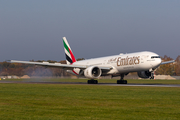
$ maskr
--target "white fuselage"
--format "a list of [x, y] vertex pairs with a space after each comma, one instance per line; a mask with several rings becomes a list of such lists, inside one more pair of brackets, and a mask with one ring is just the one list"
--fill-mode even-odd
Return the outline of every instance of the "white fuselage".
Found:
[[91, 59], [80, 61], [76, 61], [78, 62], [73, 63], [73, 65], [81, 65], [92, 66], [103, 67], [110, 66], [113, 68], [105, 74], [109, 75], [112, 74], [117, 74], [133, 72], [143, 71], [147, 71], [151, 69], [156, 69], [161, 63], [161, 59], [158, 54], [151, 52], [143, 51], [145, 52], [139, 52], [127, 54], [123, 54], [111, 56], [104, 57]]

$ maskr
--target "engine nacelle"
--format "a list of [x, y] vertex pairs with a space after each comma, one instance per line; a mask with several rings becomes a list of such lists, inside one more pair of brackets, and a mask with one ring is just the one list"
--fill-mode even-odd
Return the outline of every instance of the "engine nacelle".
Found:
[[139, 71], [141, 72], [137, 72], [139, 77], [144, 78], [149, 78], [151, 76], [151, 72], [147, 71]]
[[92, 67], [88, 67], [88, 68], [84, 70], [84, 75], [86, 78], [95, 79], [99, 78], [101, 76], [102, 72], [100, 68], [96, 66], [90, 66]]

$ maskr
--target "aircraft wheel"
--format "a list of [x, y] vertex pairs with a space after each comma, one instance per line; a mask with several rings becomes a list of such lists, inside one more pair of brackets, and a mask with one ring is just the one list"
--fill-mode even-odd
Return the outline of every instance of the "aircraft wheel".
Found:
[[91, 80], [88, 80], [88, 84], [91, 84]]
[[117, 80], [117, 84], [127, 84], [127, 80]]
[[98, 81], [96, 80], [88, 80], [87, 83], [90, 84], [98, 84]]
[[124, 80], [124, 84], [127, 84], [127, 80]]

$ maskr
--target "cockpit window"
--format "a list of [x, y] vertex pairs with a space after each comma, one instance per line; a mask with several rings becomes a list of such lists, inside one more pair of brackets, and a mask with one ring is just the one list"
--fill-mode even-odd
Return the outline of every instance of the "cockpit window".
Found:
[[153, 59], [154, 58], [160, 58], [160, 56], [152, 56], [151, 58]]

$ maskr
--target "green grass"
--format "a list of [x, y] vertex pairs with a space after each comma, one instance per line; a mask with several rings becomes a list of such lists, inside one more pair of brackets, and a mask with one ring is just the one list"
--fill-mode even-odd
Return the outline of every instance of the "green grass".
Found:
[[180, 117], [180, 88], [151, 87], [133, 87], [111, 86], [87, 85], [79, 85], [57, 84], [8, 84], [0, 83], [0, 119], [3, 120], [35, 119], [42, 120], [71, 120], [88, 119], [92, 120], [96, 120], [103, 119], [101, 120], [117, 119], [117, 120], [121, 119], [132, 120], [132, 119], [139, 120], [150, 120], [154, 119], [159, 120], [178, 120]]

